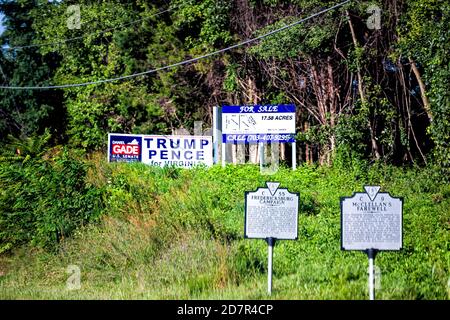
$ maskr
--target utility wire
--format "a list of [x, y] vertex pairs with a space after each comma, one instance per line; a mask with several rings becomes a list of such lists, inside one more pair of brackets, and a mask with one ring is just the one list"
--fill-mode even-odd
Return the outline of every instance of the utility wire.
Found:
[[172, 64], [141, 72], [119, 77], [88, 82], [71, 84], [48, 86], [0, 86], [0, 89], [19, 90], [37, 90], [58, 89], [71, 88], [113, 82], [150, 74], [176, 67], [192, 63], [202, 59], [210, 57], [254, 42], [293, 27], [299, 24], [342, 6], [351, 1], [352, 0], [347, 0], [345, 1], [304, 18], [292, 23], [266, 33], [254, 38], [249, 39], [234, 45], [197, 57]]
[[150, 16], [133, 21], [114, 27], [103, 30], [90, 33], [82, 35], [77, 37], [69, 38], [54, 42], [43, 43], [39, 44], [34, 44], [22, 46], [8, 47], [3, 48], [10, 51], [15, 50], [20, 50], [29, 48], [33, 48], [47, 46], [58, 45], [78, 40], [80, 40], [89, 36], [95, 35], [99, 35], [118, 29], [130, 26], [157, 16], [161, 15], [165, 13], [173, 10], [175, 8], [171, 8], [164, 10]]

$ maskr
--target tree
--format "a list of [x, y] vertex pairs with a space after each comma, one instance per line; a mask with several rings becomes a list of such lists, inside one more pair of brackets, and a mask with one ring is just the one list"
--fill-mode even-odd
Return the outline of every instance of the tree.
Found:
[[450, 59], [448, 54], [450, 50], [450, 7], [447, 1], [439, 0], [432, 0], [420, 1], [414, 0], [408, 2], [405, 10], [405, 14], [398, 28], [399, 38], [397, 45], [397, 54], [408, 59], [420, 84], [420, 93], [423, 100], [424, 110], [431, 122], [428, 132], [435, 144], [434, 154], [438, 164], [449, 171], [450, 167]]
[[[0, 37], [0, 41], [4, 46], [0, 54], [0, 82], [6, 86], [23, 86], [39, 84], [45, 85], [51, 82], [55, 70], [58, 66], [59, 59], [57, 54], [40, 54], [38, 48], [26, 46], [33, 44], [37, 34], [33, 28], [35, 21], [29, 12], [37, 7], [36, 1], [19, 0], [21, 1], [0, 1], [0, 9], [5, 15], [4, 21], [6, 29]], [[0, 89], [0, 140], [4, 140], [8, 134], [29, 136], [35, 134], [43, 133], [45, 128], [51, 128], [54, 138], [62, 142], [64, 138], [65, 113], [62, 103], [62, 91], [48, 91], [12, 90]], [[23, 46], [25, 47], [15, 49], [12, 47]]]

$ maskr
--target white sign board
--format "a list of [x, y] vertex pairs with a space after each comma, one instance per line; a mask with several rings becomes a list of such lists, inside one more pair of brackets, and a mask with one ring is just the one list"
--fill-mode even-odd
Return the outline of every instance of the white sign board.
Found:
[[266, 143], [271, 141], [286, 142], [295, 142], [294, 136], [296, 131], [295, 125], [296, 109], [294, 105], [256, 105], [252, 106], [222, 106], [222, 125], [223, 143], [254, 143], [261, 142]]
[[366, 193], [354, 193], [352, 197], [341, 197], [341, 248], [344, 250], [366, 250], [370, 249], [381, 250], [400, 250], [402, 247], [402, 214], [403, 202], [401, 198], [395, 198], [386, 193], [379, 192], [380, 186], [365, 186]]
[[268, 238], [281, 239], [288, 239], [295, 240], [298, 236], [298, 217], [299, 193], [290, 193], [287, 189], [279, 188], [280, 183], [272, 182], [266, 182], [267, 188], [259, 188], [255, 191], [245, 193], [245, 238], [257, 238], [264, 239]]
[[172, 166], [183, 168], [190, 168], [200, 165], [212, 166], [213, 162], [212, 147], [212, 136], [179, 136], [145, 135], [121, 134], [113, 133], [108, 135], [109, 142], [108, 145], [108, 160], [111, 162], [141, 162], [147, 164], [161, 167]]

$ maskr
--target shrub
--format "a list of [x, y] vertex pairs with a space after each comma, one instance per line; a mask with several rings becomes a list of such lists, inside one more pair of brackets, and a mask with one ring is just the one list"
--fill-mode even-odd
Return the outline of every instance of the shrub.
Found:
[[59, 154], [52, 158], [43, 157], [5, 158], [0, 164], [0, 253], [7, 251], [21, 244], [30, 242], [35, 245], [48, 248], [55, 248], [62, 238], [67, 237], [76, 228], [97, 218], [101, 211], [101, 198], [102, 190], [86, 183], [87, 165], [71, 156], [67, 149], [63, 149]]

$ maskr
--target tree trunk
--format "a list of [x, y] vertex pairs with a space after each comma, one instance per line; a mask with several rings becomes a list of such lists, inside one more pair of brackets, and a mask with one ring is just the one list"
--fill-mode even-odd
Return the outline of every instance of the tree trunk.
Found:
[[280, 143], [280, 157], [282, 161], [285, 161], [286, 159], [286, 150], [285, 143]]
[[[371, 140], [372, 150], [374, 154], [376, 159], [378, 160], [381, 158], [375, 136], [374, 132], [370, 119], [367, 119], [367, 122]], [[360, 67], [358, 63], [357, 68], [358, 89], [360, 97], [362, 103], [365, 103], [366, 100], [363, 88], [363, 82]], [[347, 9], [346, 13], [352, 37], [352, 38], [355, 48], [358, 48], [359, 45], [356, 36], [350, 16], [350, 15]]]
[[327, 61], [327, 65], [328, 81], [327, 80], [328, 88], [328, 96], [329, 110], [330, 118], [329, 122], [331, 131], [330, 140], [330, 152], [327, 161], [328, 165], [331, 165], [332, 156], [335, 150], [335, 132], [334, 132], [336, 124], [336, 115], [337, 117], [336, 110], [336, 91], [333, 75], [333, 69], [330, 56]]
[[422, 79], [419, 71], [414, 60], [412, 58], [408, 58], [411, 65], [413, 73], [414, 73], [419, 85], [421, 92], [421, 97], [422, 99], [423, 105], [431, 124], [432, 120], [432, 116], [430, 104], [428, 99], [426, 95], [426, 92], [425, 85]]
[[[312, 152], [311, 147], [309, 143], [306, 143], [305, 150], [305, 160], [307, 164], [311, 164], [312, 162]], [[308, 121], [305, 121], [304, 124], [304, 132], [307, 132], [309, 129], [309, 125]]]

